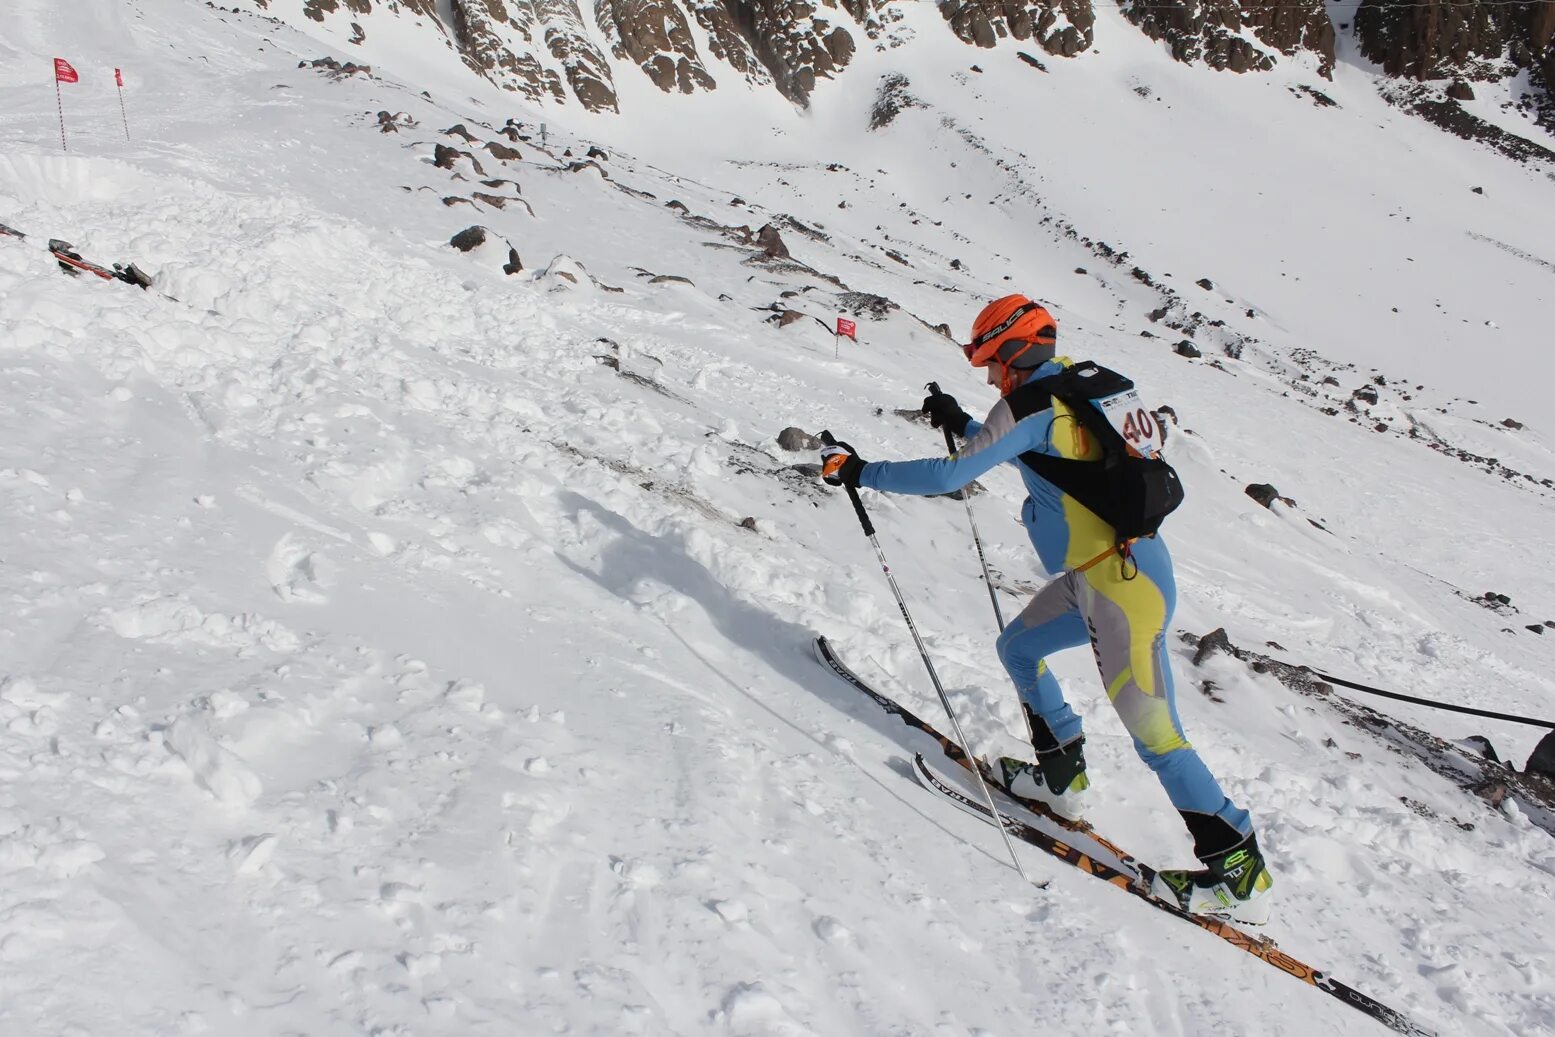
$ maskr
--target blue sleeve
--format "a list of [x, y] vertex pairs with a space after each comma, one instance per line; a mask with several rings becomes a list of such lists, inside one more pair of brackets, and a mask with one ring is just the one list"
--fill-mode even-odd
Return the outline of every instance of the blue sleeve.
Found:
[[[954, 492], [1001, 463], [1013, 459], [1023, 452], [1044, 449], [1051, 424], [1050, 410], [1018, 422], [970, 423], [968, 429], [970, 436], [957, 453], [949, 457], [893, 462], [867, 463], [860, 475], [859, 485], [885, 492], [930, 496]], [[1003, 426], [1003, 434], [998, 434], [997, 426]]]

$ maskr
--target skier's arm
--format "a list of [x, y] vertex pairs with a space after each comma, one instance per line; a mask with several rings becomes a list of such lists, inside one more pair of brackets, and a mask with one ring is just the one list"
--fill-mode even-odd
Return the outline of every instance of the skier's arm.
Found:
[[897, 462], [875, 462], [864, 466], [858, 485], [886, 492], [920, 495], [933, 495], [953, 492], [1000, 464], [1028, 450], [1041, 449], [1045, 446], [1051, 424], [1051, 410], [1046, 410], [1017, 422], [1002, 399], [983, 423], [971, 422], [967, 428], [969, 437], [958, 451], [949, 457]]

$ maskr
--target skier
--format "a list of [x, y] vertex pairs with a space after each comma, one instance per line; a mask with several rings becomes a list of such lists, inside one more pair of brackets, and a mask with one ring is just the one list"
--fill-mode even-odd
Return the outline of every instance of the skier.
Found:
[[[1166, 542], [1156, 535], [1121, 541], [1112, 527], [1036, 468], [1052, 468], [1041, 456], [1093, 462], [1102, 450], [1066, 402], [1035, 383], [1074, 368], [1071, 358], [1056, 356], [1057, 322], [1047, 309], [1021, 294], [992, 301], [978, 314], [963, 352], [974, 367], [983, 367], [1002, 396], [982, 422], [975, 421], [949, 394], [930, 395], [922, 404], [932, 423], [964, 438], [960, 450], [946, 458], [867, 463], [845, 442], [821, 450], [826, 482], [896, 493], [934, 495], [954, 492], [1004, 461], [1016, 465], [1028, 493], [1021, 516], [1043, 567], [1060, 575], [1042, 588], [997, 638], [997, 652], [1021, 700], [1037, 762], [1000, 760], [1006, 785], [1021, 795], [1040, 799], [1062, 815], [1075, 818], [1088, 787], [1082, 727], [1044, 659], [1056, 651], [1090, 642], [1107, 693], [1146, 765], [1154, 772], [1186, 824], [1203, 869], [1159, 871], [1152, 892], [1192, 912], [1263, 925], [1269, 917], [1272, 881], [1248, 813], [1232, 802], [1184, 735], [1176, 707], [1164, 635], [1175, 605], [1175, 581]], [[1158, 452], [1161, 433], [1151, 426], [1140, 445]], [[1139, 411], [1140, 425], [1151, 425], [1147, 412]]]

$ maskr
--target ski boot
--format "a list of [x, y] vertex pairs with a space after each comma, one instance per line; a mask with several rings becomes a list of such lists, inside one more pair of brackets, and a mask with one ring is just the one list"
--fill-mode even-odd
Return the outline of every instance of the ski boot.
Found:
[[1084, 735], [1077, 736], [1061, 747], [1044, 720], [1030, 711], [1029, 707], [1023, 707], [1032, 733], [1031, 739], [1036, 756], [1036, 764], [1004, 756], [999, 759], [999, 775], [1005, 787], [1016, 796], [1041, 802], [1062, 818], [1071, 821], [1081, 821], [1083, 794], [1089, 787], [1083, 750]]
[[1151, 886], [1151, 894], [1175, 904], [1187, 913], [1207, 916], [1251, 926], [1266, 925], [1271, 915], [1272, 879], [1254, 833], [1243, 835], [1227, 822], [1217, 816], [1184, 811], [1183, 815], [1195, 840], [1195, 853], [1206, 867], [1198, 870], [1176, 869], [1158, 871]]

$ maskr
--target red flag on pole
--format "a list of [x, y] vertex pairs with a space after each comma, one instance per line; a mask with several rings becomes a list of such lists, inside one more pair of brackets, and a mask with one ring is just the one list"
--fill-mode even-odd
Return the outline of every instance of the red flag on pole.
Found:
[[62, 58], [54, 58], [55, 75], [57, 82], [68, 83], [76, 83], [80, 80], [77, 72], [67, 60]]
[[114, 68], [114, 73], [117, 86], [122, 88], [124, 84], [121, 70], [118, 68]]
[[856, 342], [856, 325], [854, 321], [843, 317], [838, 317], [835, 335], [846, 336]]

